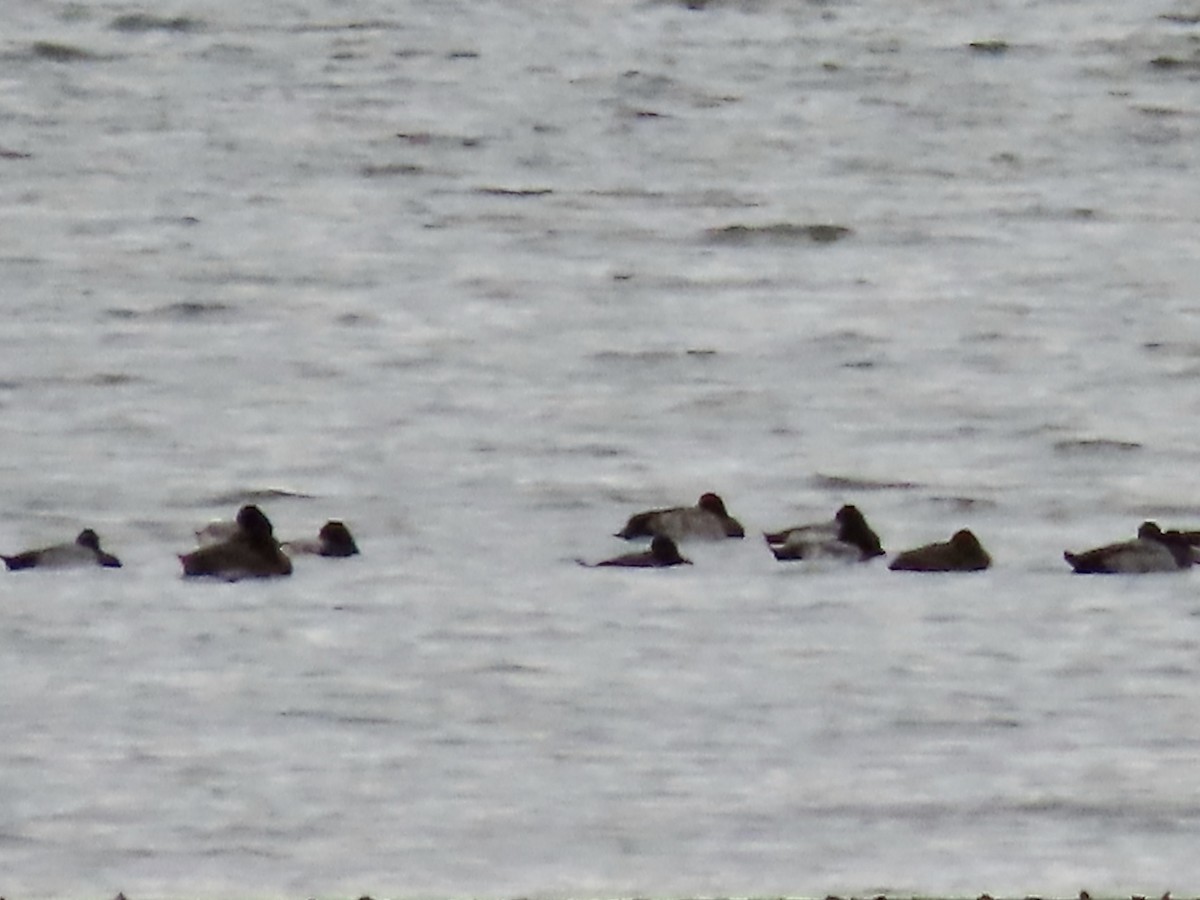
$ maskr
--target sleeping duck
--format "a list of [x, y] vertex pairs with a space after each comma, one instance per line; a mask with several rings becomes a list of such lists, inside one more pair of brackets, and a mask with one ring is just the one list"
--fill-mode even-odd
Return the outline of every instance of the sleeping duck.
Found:
[[1064, 558], [1076, 574], [1140, 574], [1176, 571], [1190, 567], [1193, 560], [1193, 549], [1184, 534], [1177, 532], [1163, 532], [1155, 522], [1142, 522], [1135, 539], [1110, 544], [1077, 553], [1065, 550]]
[[884, 553], [879, 539], [859, 509], [852, 505], [843, 505], [831, 521], [797, 526], [763, 535], [777, 560], [832, 559], [850, 562], [867, 561]]
[[52, 568], [64, 568], [94, 565], [103, 567], [116, 568], [122, 565], [119, 559], [101, 549], [98, 536], [94, 530], [88, 528], [81, 531], [75, 541], [22, 552], [14, 555], [1, 557], [10, 571], [37, 567]]
[[237, 529], [232, 535], [220, 541], [179, 556], [185, 576], [210, 576], [230, 580], [291, 575], [292, 563], [275, 538], [270, 521], [256, 505], [246, 505], [239, 510], [236, 521]]
[[616, 536], [627, 539], [664, 535], [678, 542], [691, 539], [714, 540], [729, 538], [743, 538], [745, 533], [742, 525], [727, 512], [724, 502], [717, 494], [709, 492], [702, 495], [695, 506], [658, 509], [637, 513], [630, 518], [624, 527]]
[[966, 571], [980, 571], [990, 567], [991, 559], [975, 535], [967, 528], [954, 533], [948, 541], [933, 543], [899, 553], [889, 565], [889, 570], [928, 572]]
[[671, 538], [664, 535], [656, 535], [652, 540], [648, 550], [640, 552], [626, 554], [592, 564], [577, 560], [582, 565], [592, 567], [669, 567], [679, 565], [692, 565], [691, 561], [682, 556], [676, 544]]

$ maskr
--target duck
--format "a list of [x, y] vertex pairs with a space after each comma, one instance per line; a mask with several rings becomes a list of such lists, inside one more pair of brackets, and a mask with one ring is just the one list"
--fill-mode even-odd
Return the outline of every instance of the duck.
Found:
[[675, 541], [664, 535], [654, 535], [648, 550], [626, 554], [595, 563], [588, 563], [582, 560], [576, 560], [582, 565], [590, 567], [633, 567], [642, 568], [653, 567], [658, 568], [692, 564], [691, 560], [682, 556]]
[[939, 572], [954, 571], [980, 571], [990, 568], [991, 559], [976, 536], [967, 528], [955, 532], [948, 541], [933, 543], [899, 553], [889, 565], [889, 569], [895, 571]]
[[301, 539], [282, 542], [282, 549], [290, 555], [307, 554], [329, 557], [347, 557], [359, 554], [359, 549], [349, 529], [341, 520], [329, 520], [321, 528], [316, 539]]
[[292, 563], [275, 538], [272, 523], [256, 505], [245, 505], [239, 511], [236, 518], [237, 530], [232, 536], [179, 556], [184, 576], [212, 576], [232, 581], [247, 578], [286, 576], [292, 574]]
[[743, 538], [745, 534], [743, 526], [728, 513], [721, 497], [714, 493], [703, 493], [696, 506], [659, 509], [641, 512], [632, 516], [616, 536], [627, 540], [662, 535], [669, 537], [676, 541], [691, 539], [714, 540], [729, 538]]
[[[318, 555], [328, 557], [347, 557], [361, 553], [354, 539], [344, 522], [337, 520], [329, 520], [323, 525], [315, 539], [294, 539], [281, 542], [280, 547], [290, 555]], [[235, 521], [225, 520], [214, 520], [202, 528], [195, 531], [198, 547], [204, 547], [227, 540], [238, 533], [239, 527]]]
[[856, 505], [846, 504], [837, 511], [832, 521], [791, 527], [777, 532], [764, 533], [764, 537], [777, 560], [834, 559], [850, 562], [866, 561], [884, 554], [879, 538]]
[[11, 556], [1, 556], [8, 570], [19, 570], [38, 567], [53, 568], [63, 568], [93, 565], [109, 568], [119, 568], [123, 565], [118, 558], [104, 551], [101, 547], [97, 533], [92, 528], [85, 528], [79, 533], [74, 542], [60, 544], [22, 552]]
[[1140, 525], [1135, 539], [1110, 544], [1077, 553], [1064, 551], [1064, 558], [1076, 574], [1141, 574], [1176, 571], [1190, 567], [1193, 561], [1193, 550], [1185, 533], [1170, 531], [1164, 533], [1156, 522], [1146, 521]]

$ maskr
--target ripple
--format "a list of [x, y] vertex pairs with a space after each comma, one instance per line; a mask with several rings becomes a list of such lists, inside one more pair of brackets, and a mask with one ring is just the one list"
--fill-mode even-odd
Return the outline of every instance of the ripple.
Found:
[[885, 481], [853, 476], [832, 475], [817, 473], [810, 480], [813, 486], [821, 489], [847, 491], [911, 490], [921, 488], [918, 483], [906, 481]]
[[316, 495], [303, 492], [277, 488], [243, 488], [215, 494], [201, 498], [192, 505], [202, 507], [217, 505], [243, 505], [249, 503], [261, 503], [274, 500], [291, 499], [315, 499]]
[[415, 146], [448, 147], [474, 148], [480, 146], [483, 142], [482, 138], [471, 136], [451, 135], [425, 131], [417, 132], [397, 132], [396, 137], [407, 144]]
[[710, 242], [720, 244], [731, 245], [805, 243], [826, 244], [836, 242], [853, 234], [853, 230], [848, 227], [834, 224], [808, 224], [777, 223], [769, 225], [751, 226], [737, 224], [707, 230], [705, 234]]
[[200, 29], [203, 25], [199, 20], [183, 16], [166, 17], [158, 16], [147, 13], [132, 13], [118, 16], [110, 24], [110, 28], [119, 31], [136, 33], [140, 32], [157, 31], [189, 32]]
[[94, 53], [74, 45], [51, 41], [35, 41], [30, 48], [31, 55], [36, 58], [61, 63], [70, 63], [99, 60], [101, 57]]
[[540, 187], [532, 188], [514, 188], [498, 186], [482, 186], [475, 188], [475, 193], [491, 196], [514, 197], [538, 197], [553, 194], [553, 189]]
[[1056, 441], [1053, 447], [1055, 452], [1067, 454], [1093, 454], [1100, 455], [1118, 453], [1125, 453], [1143, 449], [1143, 445], [1137, 442], [1099, 438], [1083, 438]]
[[364, 177], [370, 178], [419, 175], [425, 175], [428, 170], [421, 165], [405, 163], [383, 163], [381, 164], [367, 164], [361, 167], [360, 174]]
[[945, 508], [955, 512], [969, 512], [984, 509], [994, 509], [999, 506], [995, 501], [987, 499], [967, 496], [943, 496], [931, 496], [928, 501], [933, 505]]
[[394, 718], [385, 716], [361, 714], [348, 714], [330, 710], [314, 709], [290, 708], [279, 711], [279, 716], [283, 718], [296, 718], [300, 719], [325, 722], [341, 725], [377, 727], [395, 725], [399, 721]]
[[992, 55], [1001, 55], [1007, 53], [1010, 48], [1008, 41], [994, 39], [973, 41], [967, 44], [968, 49], [981, 54]]
[[1153, 58], [1149, 63], [1151, 67], [1162, 70], [1173, 71], [1200, 71], [1200, 58], [1183, 58], [1167, 55], [1163, 55]]
[[103, 313], [111, 318], [129, 320], [143, 318], [156, 318], [180, 321], [192, 321], [226, 314], [233, 311], [234, 307], [222, 302], [181, 301], [160, 306], [147, 310], [138, 310], [122, 307], [107, 308]]

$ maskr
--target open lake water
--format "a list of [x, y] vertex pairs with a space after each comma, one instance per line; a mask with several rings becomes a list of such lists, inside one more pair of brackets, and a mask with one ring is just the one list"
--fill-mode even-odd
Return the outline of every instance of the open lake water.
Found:
[[[0, 574], [0, 894], [9, 898], [325, 896], [516, 897], [886, 894], [1181, 894], [1200, 885], [1200, 573], [1104, 579], [1071, 576], [1061, 553], [1130, 537], [1142, 519], [1200, 528], [1200, 6], [1190, 0], [1019, 0], [987, 2], [526, 0], [208, 0], [148, 5], [24, 0], [6, 7], [0, 44], [1, 549], [8, 554], [96, 529], [124, 569]], [[971, 527], [996, 559], [988, 573], [933, 576], [776, 563], [759, 532], [829, 517], [847, 501], [861, 507], [891, 553]], [[328, 517], [346, 520], [364, 552], [352, 560], [298, 559], [292, 579], [238, 584], [184, 582], [175, 555], [192, 547], [194, 528], [259, 503], [283, 537], [311, 536]], [[748, 539], [683, 547], [695, 566], [659, 572], [578, 567], [628, 549], [611, 534], [637, 509], [693, 503], [704, 490], [720, 492]]]

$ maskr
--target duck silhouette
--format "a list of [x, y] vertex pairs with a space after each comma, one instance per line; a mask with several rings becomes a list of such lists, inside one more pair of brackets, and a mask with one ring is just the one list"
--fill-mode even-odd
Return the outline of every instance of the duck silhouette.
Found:
[[209, 576], [233, 581], [245, 578], [258, 578], [291, 575], [293, 565], [274, 537], [273, 527], [264, 513], [256, 505], [246, 505], [239, 510], [236, 520], [237, 529], [229, 538], [179, 556], [185, 576]]
[[695, 506], [658, 509], [641, 512], [630, 517], [626, 524], [615, 536], [627, 539], [633, 539], [661, 535], [666, 536], [677, 542], [693, 539], [706, 540], [718, 540], [728, 538], [743, 538], [745, 533], [741, 524], [729, 514], [721, 497], [714, 493], [709, 492], [702, 495]]
[[626, 554], [595, 563], [588, 563], [582, 560], [576, 560], [582, 565], [590, 567], [617, 567], [658, 568], [692, 564], [691, 560], [684, 558], [673, 540], [665, 535], [654, 535], [648, 550]]
[[93, 565], [109, 568], [118, 568], [123, 566], [118, 558], [104, 551], [101, 547], [97, 533], [92, 528], [85, 528], [79, 533], [74, 542], [59, 544], [1, 557], [9, 570], [19, 570], [39, 567], [46, 568], [66, 568]]
[[850, 562], [866, 561], [884, 554], [879, 538], [856, 506], [847, 504], [836, 512], [832, 521], [801, 525], [763, 535], [777, 560], [835, 559]]
[[1146, 521], [1140, 525], [1135, 539], [1113, 543], [1077, 553], [1064, 551], [1064, 558], [1076, 574], [1141, 574], [1176, 571], [1191, 567], [1193, 560], [1193, 549], [1185, 534], [1178, 532], [1163, 532], [1156, 522]]
[[954, 533], [948, 541], [933, 543], [899, 553], [889, 565], [889, 570], [926, 572], [979, 571], [990, 567], [992, 560], [975, 535], [967, 528]]
[[329, 557], [347, 557], [359, 554], [359, 549], [349, 529], [341, 520], [329, 520], [321, 528], [316, 539], [298, 539], [283, 542], [282, 547], [289, 555], [308, 554]]

